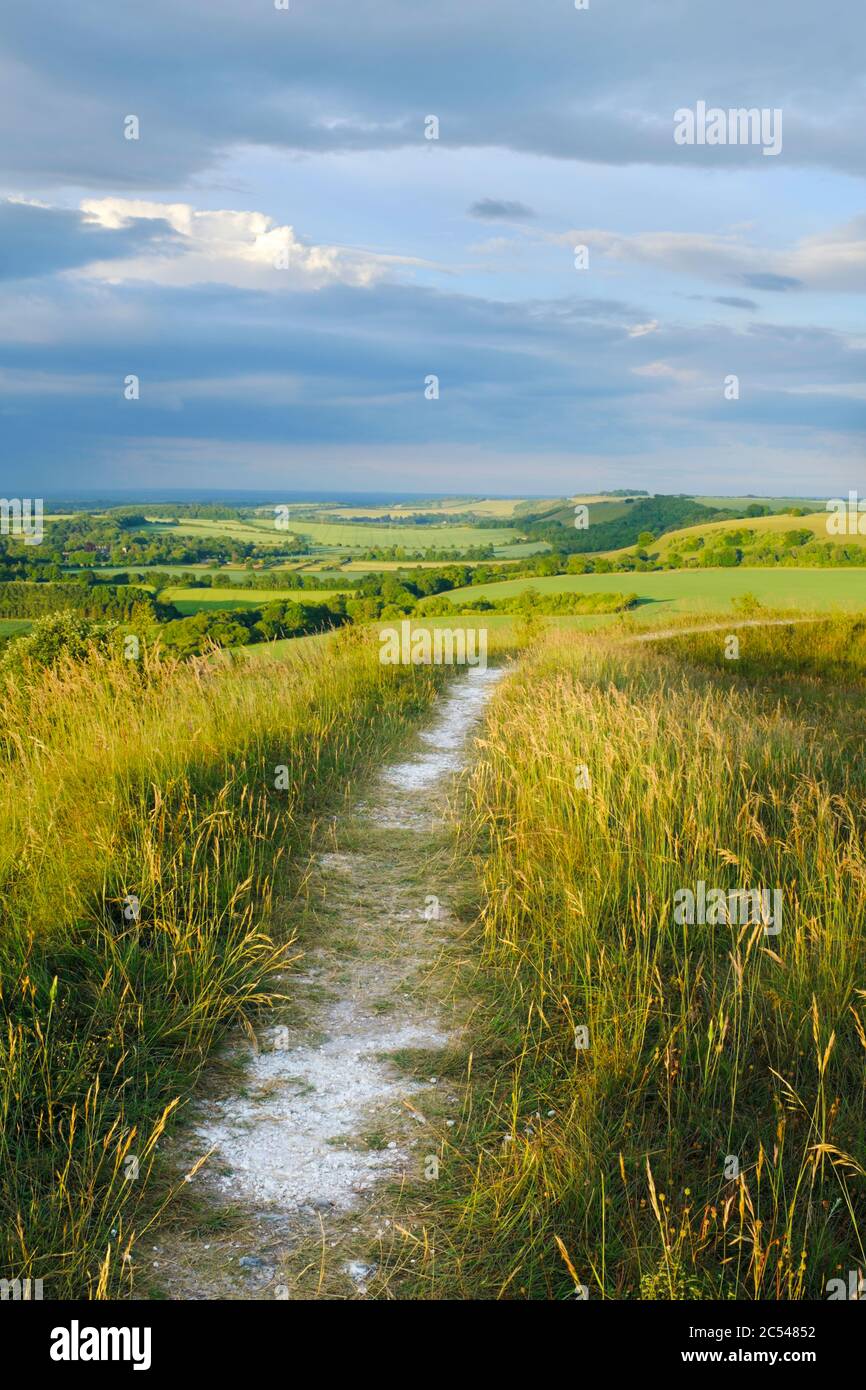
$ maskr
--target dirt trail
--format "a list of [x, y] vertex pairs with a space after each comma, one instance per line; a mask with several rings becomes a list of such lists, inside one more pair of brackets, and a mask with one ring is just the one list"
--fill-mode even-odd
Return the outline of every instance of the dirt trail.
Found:
[[137, 1296], [166, 1294], [180, 1299], [359, 1297], [383, 1294], [381, 1254], [392, 1241], [395, 1185], [422, 1182], [448, 1130], [460, 1117], [462, 1082], [447, 1079], [458, 1052], [469, 1006], [462, 992], [453, 990], [460, 929], [451, 910], [450, 832], [444, 817], [454, 774], [463, 766], [489, 696], [502, 670], [462, 673], [444, 692], [407, 758], [384, 767], [374, 782], [324, 833], [297, 926], [304, 958], [279, 982], [288, 997], [257, 1038], [258, 1050], [236, 1037], [215, 1062], [172, 1147], [172, 1164], [180, 1173], [211, 1148], [212, 1156], [184, 1191], [173, 1216], [146, 1247], [149, 1265]]

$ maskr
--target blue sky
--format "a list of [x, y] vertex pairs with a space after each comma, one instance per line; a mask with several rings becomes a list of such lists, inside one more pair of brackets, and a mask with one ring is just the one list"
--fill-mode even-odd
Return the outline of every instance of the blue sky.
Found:
[[[537, 493], [629, 486], [678, 491], [845, 493], [863, 485], [866, 235], [863, 53], [866, 13], [860, 0], [727, 0], [593, 0], [580, 12], [570, 0], [437, 0], [289, 0], [150, 0], [146, 7], [77, 0], [75, 6], [6, 13], [0, 62], [0, 404], [5, 495], [104, 487], [266, 488]], [[782, 151], [771, 157], [754, 145], [677, 145], [673, 112], [698, 104], [782, 111]], [[575, 269], [574, 246], [589, 247], [589, 268]], [[139, 399], [123, 398], [128, 375], [139, 377]], [[439, 399], [424, 398], [427, 376], [439, 377]], [[128, 115], [139, 120], [138, 140], [123, 138]], [[439, 119], [439, 139], [424, 138], [429, 115]], [[739, 378], [739, 399], [725, 399], [729, 376]]]

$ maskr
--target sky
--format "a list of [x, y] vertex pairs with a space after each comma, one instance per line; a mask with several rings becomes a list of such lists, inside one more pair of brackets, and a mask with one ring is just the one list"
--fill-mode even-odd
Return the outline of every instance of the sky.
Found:
[[[149, 0], [146, 5], [77, 0], [73, 6], [6, 6], [0, 25], [0, 486], [5, 496], [106, 488], [286, 489], [420, 493], [559, 494], [624, 487], [680, 492], [845, 495], [864, 481], [866, 230], [866, 5], [847, 0], [435, 0]], [[681, 143], [684, 111], [701, 121], [699, 102], [712, 112], [755, 108], [775, 123], [773, 141]]]

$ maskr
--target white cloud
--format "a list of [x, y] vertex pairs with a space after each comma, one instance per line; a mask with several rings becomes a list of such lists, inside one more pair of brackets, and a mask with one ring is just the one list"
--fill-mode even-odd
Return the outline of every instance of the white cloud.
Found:
[[94, 263], [75, 273], [113, 283], [135, 280], [173, 286], [215, 283], [250, 289], [318, 288], [336, 283], [367, 287], [397, 269], [430, 265], [417, 259], [331, 245], [313, 245], [300, 240], [291, 225], [277, 225], [271, 217], [258, 211], [198, 210], [189, 204], [109, 197], [83, 200], [80, 206], [88, 221], [113, 229], [126, 227], [136, 220], [162, 220], [170, 229], [163, 240], [156, 239], [151, 250], [129, 258]]
[[682, 385], [691, 383], [699, 379], [700, 373], [694, 369], [677, 367], [660, 359], [650, 363], [632, 368], [632, 374], [653, 379], [668, 379]]
[[633, 325], [628, 328], [628, 336], [633, 338], [640, 337], [656, 332], [659, 326], [657, 320], [653, 320], [648, 322]]
[[752, 284], [752, 289], [772, 288], [760, 283], [760, 277], [780, 277], [801, 282], [805, 288], [817, 291], [866, 292], [866, 215], [835, 228], [804, 238], [787, 248], [766, 248], [746, 239], [743, 234], [748, 228], [748, 223], [731, 232], [715, 234], [666, 231], [625, 235], [603, 229], [577, 229], [545, 238], [565, 247], [582, 243], [612, 261], [644, 265], [671, 272], [716, 280], [736, 280]]

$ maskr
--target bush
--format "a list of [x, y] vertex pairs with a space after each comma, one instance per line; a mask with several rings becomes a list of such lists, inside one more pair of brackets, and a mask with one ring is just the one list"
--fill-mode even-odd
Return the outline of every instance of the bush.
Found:
[[0, 660], [0, 672], [21, 674], [30, 664], [42, 669], [55, 665], [62, 657], [82, 660], [96, 648], [103, 650], [108, 648], [112, 634], [117, 631], [117, 624], [110, 622], [95, 622], [68, 611], [61, 611], [35, 620], [29, 633], [8, 644]]

